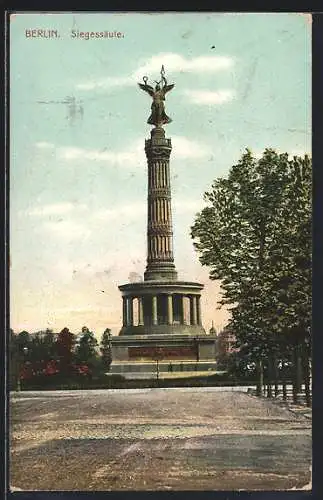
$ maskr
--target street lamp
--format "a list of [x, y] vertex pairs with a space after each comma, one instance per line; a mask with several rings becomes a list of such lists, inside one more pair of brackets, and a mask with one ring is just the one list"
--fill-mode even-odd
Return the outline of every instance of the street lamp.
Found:
[[159, 348], [158, 347], [155, 351], [156, 369], [156, 378], [158, 382], [159, 380], [159, 362], [162, 358], [162, 350]]

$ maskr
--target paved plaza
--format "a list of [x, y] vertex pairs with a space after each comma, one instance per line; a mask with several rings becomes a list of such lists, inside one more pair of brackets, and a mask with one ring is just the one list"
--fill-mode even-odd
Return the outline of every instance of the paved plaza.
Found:
[[31, 392], [11, 393], [11, 406], [10, 483], [13, 489], [34, 490], [231, 490], [245, 489], [250, 490], [301, 489], [310, 483], [311, 448], [311, 420], [276, 403], [254, 397], [236, 390], [211, 388], [198, 388]]

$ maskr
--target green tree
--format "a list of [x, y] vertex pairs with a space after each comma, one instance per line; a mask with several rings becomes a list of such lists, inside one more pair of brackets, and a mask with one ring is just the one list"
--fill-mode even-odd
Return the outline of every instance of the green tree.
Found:
[[259, 391], [264, 363], [275, 364], [278, 355], [291, 346], [291, 338], [295, 339], [295, 329], [308, 332], [311, 304], [310, 249], [311, 245], [310, 230], [311, 209], [310, 204], [311, 180], [311, 161], [307, 156], [290, 159], [288, 154], [280, 154], [268, 148], [258, 161], [248, 149], [238, 163], [232, 167], [227, 178], [215, 179], [211, 191], [204, 194], [207, 205], [196, 217], [191, 233], [202, 264], [210, 267], [210, 278], [220, 280], [223, 291], [220, 306], [226, 305], [231, 311], [230, 328], [237, 338], [238, 346], [257, 362], [259, 375]]
[[108, 327], [104, 332], [101, 339], [100, 346], [100, 350], [102, 358], [102, 362], [104, 369], [108, 370], [109, 371], [110, 370], [110, 366], [112, 362], [112, 358], [111, 339], [111, 331]]
[[273, 248], [269, 265], [272, 270], [272, 278], [269, 293], [273, 298], [276, 313], [276, 319], [273, 332], [276, 337], [280, 332], [284, 332], [284, 336], [280, 339], [285, 342], [283, 346], [287, 355], [292, 357], [294, 369], [294, 399], [296, 400], [303, 379], [305, 383], [307, 401], [310, 405], [309, 370], [311, 355], [311, 290], [312, 286], [311, 261], [312, 239], [311, 229], [312, 225], [312, 208], [311, 204], [312, 194], [312, 171], [310, 158], [306, 157], [302, 159], [295, 157], [290, 162], [290, 175], [285, 197], [281, 209], [281, 217], [277, 229], [276, 244]]
[[72, 362], [73, 356], [73, 350], [75, 342], [75, 336], [71, 333], [67, 327], [66, 327], [58, 334], [56, 344], [57, 353], [60, 361], [61, 372], [66, 375], [66, 374], [70, 373], [71, 369]]
[[35, 332], [32, 336], [31, 341], [30, 349], [30, 353], [29, 357], [32, 362], [46, 362], [52, 359], [57, 359], [57, 351], [55, 342], [55, 338], [52, 330], [48, 329], [47, 330]]
[[52, 329], [46, 329], [43, 336], [43, 342], [45, 349], [46, 355], [46, 359], [50, 360], [52, 359], [56, 359], [57, 357], [56, 340], [55, 335]]
[[30, 333], [24, 330], [19, 333], [18, 334], [16, 338], [16, 344], [19, 351], [22, 351], [24, 347], [29, 349], [31, 341], [31, 338]]
[[17, 336], [11, 328], [9, 334], [9, 375], [10, 389], [12, 390], [17, 388], [19, 369], [19, 358], [17, 340]]
[[21, 374], [23, 370], [25, 363], [30, 360], [31, 344], [31, 338], [30, 333], [24, 330], [17, 334], [16, 335], [12, 329], [10, 329], [10, 335], [9, 339], [10, 345], [10, 350], [9, 371], [11, 379], [11, 387], [20, 390], [21, 386]]
[[82, 334], [80, 338], [78, 346], [76, 348], [76, 359], [78, 363], [83, 363], [91, 367], [96, 366], [97, 362], [97, 349], [98, 343], [93, 332], [91, 332], [86, 326], [82, 328]]

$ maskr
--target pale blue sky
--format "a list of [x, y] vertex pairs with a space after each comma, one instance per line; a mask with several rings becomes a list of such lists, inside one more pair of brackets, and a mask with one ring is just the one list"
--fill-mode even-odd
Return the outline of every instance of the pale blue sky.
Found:
[[[175, 241], [175, 261], [181, 279], [198, 279], [206, 284], [203, 300], [204, 326], [209, 329], [212, 318], [217, 326], [227, 319], [226, 312], [215, 310], [218, 284], [208, 282], [208, 269], [201, 269], [188, 232], [195, 214], [202, 206], [202, 196], [216, 177], [225, 175], [247, 146], [259, 155], [265, 147], [271, 147], [294, 154], [311, 153], [311, 26], [308, 15], [292, 14], [156, 14], [66, 13], [61, 14], [17, 14], [11, 20], [10, 43], [11, 162], [10, 166], [11, 246], [11, 323], [14, 329], [62, 328], [66, 325], [76, 332], [85, 324], [100, 335], [107, 325], [117, 334], [121, 321], [121, 300], [117, 285], [127, 282], [130, 272], [144, 273], [146, 253], [146, 163], [144, 152], [144, 140], [149, 137], [150, 126], [146, 124], [150, 109], [150, 98], [135, 85], [146, 74], [152, 80], [157, 79], [163, 63], [170, 83], [175, 82], [175, 89], [167, 95], [166, 111], [174, 119], [165, 132], [173, 144], [171, 163]], [[117, 39], [71, 39], [71, 29], [83, 31], [121, 31], [125, 37]], [[25, 29], [58, 29], [60, 39], [25, 38]], [[82, 101], [83, 118], [68, 119], [66, 95]], [[59, 103], [41, 104], [36, 101], [52, 101]]]

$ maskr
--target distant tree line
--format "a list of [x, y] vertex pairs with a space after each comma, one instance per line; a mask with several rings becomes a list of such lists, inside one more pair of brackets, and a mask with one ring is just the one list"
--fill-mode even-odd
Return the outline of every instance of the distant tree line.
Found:
[[102, 374], [110, 370], [112, 360], [111, 349], [111, 331], [108, 327], [102, 335], [100, 342], [95, 338], [94, 333], [84, 326], [79, 335], [72, 334], [66, 327], [56, 334], [50, 329], [34, 333], [23, 331], [16, 333], [11, 329], [9, 343], [9, 363], [10, 385], [12, 389], [19, 389], [21, 385], [29, 381], [56, 377], [67, 380], [72, 377], [86, 377], [90, 378], [95, 374]]
[[258, 395], [262, 392], [265, 373], [269, 397], [272, 392], [272, 384], [277, 392], [277, 379], [282, 366], [290, 366], [292, 371], [294, 401], [304, 382], [308, 403], [310, 398], [311, 336], [311, 295], [312, 281], [311, 273], [312, 167], [311, 160], [307, 155], [290, 157], [287, 153], [279, 154], [274, 149], [266, 149], [260, 158], [255, 158], [250, 150], [246, 150], [237, 164], [231, 167], [228, 176], [215, 179], [210, 190], [203, 195], [206, 205], [196, 217], [190, 232], [201, 263], [210, 269], [210, 280], [221, 280], [222, 296], [218, 306], [226, 305], [230, 309], [231, 317], [228, 327], [237, 339], [236, 345], [240, 350], [231, 357], [231, 363], [254, 367], [258, 375]]

